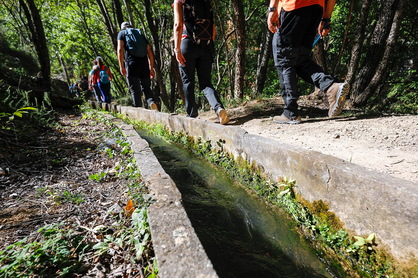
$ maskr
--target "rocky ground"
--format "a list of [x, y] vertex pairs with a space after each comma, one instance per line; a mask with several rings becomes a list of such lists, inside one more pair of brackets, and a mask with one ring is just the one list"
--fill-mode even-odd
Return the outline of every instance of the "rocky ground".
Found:
[[[327, 119], [326, 105], [314, 96], [303, 96], [300, 101], [303, 122], [297, 125], [285, 125], [272, 122], [272, 117], [279, 114], [283, 105], [280, 98], [275, 98], [248, 102], [240, 107], [228, 109], [231, 120], [230, 125], [238, 125], [250, 133], [270, 138], [288, 144], [334, 156], [365, 167], [372, 170], [388, 174], [398, 178], [418, 183], [418, 115], [369, 115], [356, 111], [346, 111], [340, 116], [334, 119]], [[217, 119], [213, 112], [201, 113], [200, 118], [216, 122]]]

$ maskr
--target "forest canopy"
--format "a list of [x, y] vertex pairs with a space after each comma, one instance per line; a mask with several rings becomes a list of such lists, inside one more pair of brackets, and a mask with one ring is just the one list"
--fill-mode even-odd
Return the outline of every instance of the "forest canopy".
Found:
[[[2, 17], [0, 27], [0, 87], [2, 94], [15, 89], [42, 91], [57, 90], [53, 80], [60, 80], [68, 85], [81, 79], [87, 75], [96, 56], [101, 56], [113, 73], [112, 94], [121, 104], [127, 104], [129, 100], [125, 81], [119, 72], [116, 51], [116, 38], [122, 22], [129, 21], [136, 27], [143, 29], [154, 51], [156, 76], [153, 82], [153, 90], [160, 97], [164, 110], [172, 112], [183, 108], [177, 65], [172, 48], [173, 24], [172, 2], [157, 0], [98, 0], [94, 1], [80, 0], [4, 0], [0, 6]], [[417, 65], [418, 55], [417, 25], [418, 17], [418, 1], [372, 0], [359, 1], [337, 1], [332, 18], [332, 32], [313, 49], [314, 59], [329, 72], [351, 84], [350, 101], [351, 105], [362, 109], [371, 108], [380, 112], [417, 113], [418, 85]], [[217, 29], [216, 52], [213, 75], [214, 84], [223, 99], [232, 104], [257, 98], [277, 96], [280, 84], [271, 57], [271, 45], [272, 35], [266, 27], [266, 10], [270, 1], [260, 0], [229, 0], [225, 1], [212, 1]], [[300, 83], [301, 94], [309, 94], [315, 91], [313, 87]]]

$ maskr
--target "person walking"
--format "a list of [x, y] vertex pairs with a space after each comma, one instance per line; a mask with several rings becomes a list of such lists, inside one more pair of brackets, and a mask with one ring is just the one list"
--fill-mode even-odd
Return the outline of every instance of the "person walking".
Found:
[[97, 80], [97, 84], [101, 94], [102, 101], [105, 103], [111, 103], [111, 96], [110, 92], [111, 86], [110, 82], [113, 78], [113, 77], [109, 69], [104, 63], [103, 58], [99, 56], [97, 57], [96, 58], [97, 64], [99, 67], [99, 73], [96, 80]]
[[211, 107], [215, 112], [219, 118], [220, 124], [228, 124], [229, 118], [220, 100], [218, 92], [214, 88], [211, 82], [211, 78], [212, 66], [214, 58], [214, 41], [216, 34], [216, 30], [213, 19], [213, 11], [209, 0], [174, 0], [174, 48], [176, 59], [178, 62], [185, 95], [185, 104], [188, 117], [198, 117], [198, 106], [195, 101], [195, 73], [197, 70], [199, 85], [199, 89], [203, 92]]
[[338, 83], [334, 77], [328, 74], [318, 65], [311, 59], [311, 51], [315, 36], [318, 34], [323, 37], [330, 32], [331, 17], [336, 1], [337, 0], [270, 0], [270, 5], [268, 9], [267, 25], [269, 30], [274, 34], [272, 44], [274, 63], [277, 70], [280, 83], [281, 95], [284, 101], [284, 110], [282, 114], [273, 118], [274, 122], [282, 124], [296, 124], [301, 122], [301, 118], [298, 112], [298, 106], [297, 101], [300, 95], [297, 89], [297, 77], [299, 77], [323, 91], [328, 98], [329, 106], [328, 116], [331, 118], [340, 114], [344, 106], [349, 90], [349, 85], [346, 83]]
[[101, 97], [101, 93], [99, 87], [98, 89], [97, 80], [99, 77], [99, 67], [96, 60], [94, 60], [93, 63], [94, 64], [88, 76], [88, 82], [90, 91], [92, 91], [95, 97], [97, 102], [99, 103], [103, 102]]
[[151, 89], [151, 80], [154, 76], [154, 56], [149, 44], [141, 30], [133, 28], [130, 22], [123, 22], [121, 25], [121, 30], [118, 34], [117, 39], [118, 43], [117, 50], [117, 55], [121, 74], [126, 77], [127, 82], [132, 99], [134, 107], [143, 107], [142, 102], [141, 91], [144, 93], [147, 104], [150, 109], [158, 111], [157, 100]]

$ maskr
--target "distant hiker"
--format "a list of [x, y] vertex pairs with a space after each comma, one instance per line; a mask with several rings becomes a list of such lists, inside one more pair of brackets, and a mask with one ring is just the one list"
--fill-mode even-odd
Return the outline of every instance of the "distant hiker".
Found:
[[103, 102], [107, 103], [111, 103], [111, 96], [110, 92], [111, 86], [110, 82], [113, 78], [113, 77], [109, 69], [104, 63], [103, 58], [99, 56], [95, 59], [98, 63], [99, 69], [99, 73], [96, 77], [97, 84], [101, 94], [101, 98]]
[[88, 79], [90, 92], [91, 91], [92, 91], [96, 99], [96, 101], [100, 103], [103, 102], [100, 90], [98, 86], [97, 81], [99, 78], [99, 72], [100, 66], [99, 68], [98, 63], [95, 59], [93, 62], [94, 65], [92, 69], [89, 73]]
[[209, 0], [174, 0], [174, 50], [179, 66], [186, 102], [185, 104], [188, 117], [198, 117], [198, 106], [195, 101], [195, 71], [198, 75], [199, 89], [203, 92], [211, 107], [217, 115], [221, 124], [227, 124], [229, 120], [227, 113], [220, 100], [218, 92], [214, 88], [211, 82], [212, 65], [214, 60], [214, 40], [216, 35], [216, 31], [213, 18], [213, 11]]
[[282, 124], [296, 124], [301, 122], [301, 118], [298, 112], [298, 106], [297, 101], [300, 95], [297, 89], [297, 76], [323, 91], [328, 98], [329, 106], [328, 117], [335, 117], [341, 113], [350, 89], [348, 83], [337, 83], [334, 77], [325, 73], [323, 69], [312, 60], [311, 55], [311, 49], [316, 35], [318, 34], [323, 37], [327, 35], [330, 31], [331, 17], [336, 0], [270, 0], [270, 5], [268, 9], [268, 13], [267, 24], [269, 29], [274, 35], [272, 44], [274, 61], [279, 77], [282, 97], [284, 101], [284, 110], [282, 114], [273, 118], [274, 122]]
[[77, 82], [73, 83], [75, 84], [70, 85], [69, 89], [70, 93], [71, 94], [75, 96], [76, 97], [80, 97], [80, 93], [81, 91], [79, 85], [79, 83]]
[[121, 30], [118, 34], [117, 38], [118, 42], [117, 53], [121, 74], [126, 77], [127, 82], [132, 99], [134, 107], [143, 107], [141, 91], [143, 92], [147, 104], [150, 109], [158, 111], [157, 100], [151, 89], [151, 80], [154, 76], [154, 56], [150, 46], [142, 31], [138, 29], [133, 28], [129, 22], [123, 22], [121, 25]]

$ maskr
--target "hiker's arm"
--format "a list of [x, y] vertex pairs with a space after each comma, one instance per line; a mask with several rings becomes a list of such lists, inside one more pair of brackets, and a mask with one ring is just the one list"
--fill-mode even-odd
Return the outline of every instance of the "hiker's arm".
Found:
[[318, 33], [322, 36], [324, 37], [325, 36], [330, 32], [330, 22], [331, 16], [333, 12], [335, 4], [336, 4], [336, 0], [326, 0], [325, 3], [324, 11], [322, 17], [322, 19], [319, 26], [318, 27]]
[[124, 41], [122, 40], [118, 40], [117, 50], [117, 54], [120, 70], [121, 74], [124, 76], [126, 76], [126, 70], [124, 62]]
[[216, 31], [217, 33], [216, 27], [215, 23], [214, 25], [213, 23], [213, 29], [212, 40], [215, 41], [216, 37]]
[[278, 6], [279, 0], [270, 0], [269, 7], [273, 8], [274, 6], [276, 9], [276, 10], [268, 13], [267, 21], [268, 29], [273, 33], [277, 32], [277, 31], [280, 26], [279, 17]]
[[154, 56], [150, 45], [148, 43], [147, 48], [148, 57], [150, 73], [150, 78], [153, 79], [154, 77]]
[[173, 30], [174, 44], [174, 48], [176, 59], [180, 64], [185, 65], [185, 59], [181, 52], [180, 45], [181, 47], [181, 41], [183, 29], [183, 12], [182, 3], [176, 2], [174, 4], [174, 26]]

